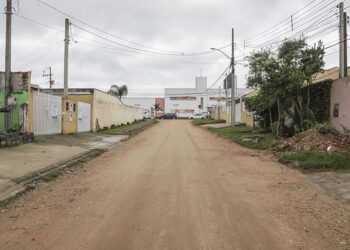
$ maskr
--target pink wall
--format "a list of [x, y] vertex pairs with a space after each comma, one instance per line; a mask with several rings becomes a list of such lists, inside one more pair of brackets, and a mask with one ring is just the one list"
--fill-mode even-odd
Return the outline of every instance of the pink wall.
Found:
[[[331, 96], [331, 116], [333, 125], [335, 126], [338, 131], [343, 132], [344, 132], [343, 126], [347, 128], [348, 129], [350, 129], [350, 77], [349, 77], [334, 81], [332, 85]], [[334, 108], [335, 104], [339, 104], [339, 115], [336, 119], [334, 116]]]
[[160, 108], [163, 112], [159, 112], [155, 115], [158, 117], [164, 115], [165, 105], [165, 99], [163, 98], [156, 98], [155, 101], [156, 104], [159, 104]]

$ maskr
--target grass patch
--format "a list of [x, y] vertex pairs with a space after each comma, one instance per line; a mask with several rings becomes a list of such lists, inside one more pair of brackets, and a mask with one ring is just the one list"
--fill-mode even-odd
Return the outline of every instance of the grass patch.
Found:
[[46, 181], [44, 182], [48, 182], [51, 181], [55, 179], [61, 175], [61, 170], [52, 170], [52, 171], [45, 175], [41, 177], [41, 180]]
[[330, 154], [319, 152], [304, 151], [302, 152], [291, 152], [282, 154], [279, 159], [282, 163], [286, 164], [290, 164], [296, 162], [294, 167], [300, 170], [305, 173], [315, 172], [336, 171], [350, 171], [350, 153], [334, 154]]
[[145, 121], [140, 121], [127, 125], [121, 126], [116, 128], [103, 131], [101, 131], [98, 133], [112, 134], [120, 131], [126, 129], [132, 128], [143, 124], [147, 122]]
[[[213, 132], [224, 136], [231, 139], [238, 144], [249, 148], [256, 149], [265, 149], [270, 147], [277, 141], [275, 137], [272, 133], [260, 133], [247, 126], [237, 126], [233, 127], [229, 126], [231, 127], [219, 128], [208, 128], [209, 130]], [[243, 141], [242, 138], [244, 136], [260, 136], [264, 138], [263, 140], [256, 143]]]
[[225, 123], [227, 122], [224, 120], [217, 120], [210, 118], [205, 118], [207, 119], [203, 119], [193, 120], [194, 125], [199, 126], [207, 124]]

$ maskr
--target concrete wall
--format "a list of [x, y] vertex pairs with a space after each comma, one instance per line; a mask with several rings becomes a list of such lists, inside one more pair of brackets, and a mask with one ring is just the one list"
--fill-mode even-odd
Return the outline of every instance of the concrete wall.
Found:
[[[62, 112], [64, 112], [64, 114], [62, 116], [62, 133], [65, 134], [76, 134], [77, 132], [77, 126], [78, 128], [77, 121], [78, 120], [77, 113], [78, 108], [77, 105], [77, 101], [76, 101], [69, 99], [63, 99], [62, 102]], [[71, 103], [73, 106], [73, 108], [71, 110], [70, 105]], [[71, 118], [70, 120], [70, 113], [72, 117]], [[67, 102], [68, 104], [68, 109], [67, 106]], [[74, 107], [75, 104], [75, 109]]]
[[[71, 100], [75, 102], [75, 103], [82, 102], [86, 103], [91, 105], [91, 111], [90, 118], [91, 116], [90, 126], [91, 130], [94, 126], [93, 116], [93, 112], [94, 98], [93, 94], [69, 94], [69, 100]], [[56, 95], [63, 98], [63, 95], [59, 94], [60, 95]], [[77, 109], [78, 111], [78, 108]], [[64, 110], [63, 111], [64, 113]]]
[[119, 125], [128, 123], [132, 123], [136, 120], [140, 120], [143, 119], [143, 109], [133, 107], [125, 105], [116, 97], [108, 94], [99, 90], [95, 90], [94, 93], [93, 116], [93, 120], [94, 122], [93, 127], [93, 131], [106, 127], [110, 127], [112, 125]]
[[[337, 130], [344, 133], [344, 128], [350, 130], [350, 77], [347, 77], [333, 82], [331, 92], [331, 107], [330, 105], [331, 110], [330, 111], [333, 125], [334, 125]], [[335, 105], [339, 105], [339, 110], [338, 117], [334, 117], [334, 109]]]
[[254, 127], [254, 119], [253, 114], [252, 112], [248, 112], [245, 108], [245, 102], [243, 99], [242, 103], [241, 118], [241, 122], [242, 124], [246, 124], [246, 126], [250, 127]]

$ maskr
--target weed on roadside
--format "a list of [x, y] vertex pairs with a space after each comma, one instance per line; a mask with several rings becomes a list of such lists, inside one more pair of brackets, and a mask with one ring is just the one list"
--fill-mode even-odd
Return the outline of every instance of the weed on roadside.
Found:
[[[254, 149], [265, 149], [270, 147], [277, 141], [275, 137], [272, 133], [261, 133], [257, 131], [255, 131], [251, 128], [246, 126], [237, 126], [233, 127], [229, 126], [231, 127], [219, 128], [208, 128], [209, 130], [213, 132], [224, 136], [231, 139], [239, 145]], [[263, 139], [257, 142], [251, 141], [245, 141], [244, 142], [243, 137], [252, 137], [257, 136], [263, 138]]]
[[279, 161], [282, 163], [287, 164], [298, 163], [293, 165], [293, 167], [298, 169], [305, 173], [317, 172], [334, 171], [350, 171], [350, 153], [333, 154], [329, 154], [321, 152], [304, 151], [302, 152], [294, 152], [282, 153], [279, 157]]
[[51, 181], [55, 179], [59, 176], [60, 176], [62, 172], [63, 171], [59, 170], [55, 169], [57, 170], [53, 170], [47, 174], [41, 177], [41, 180], [46, 181], [44, 182], [48, 182]]

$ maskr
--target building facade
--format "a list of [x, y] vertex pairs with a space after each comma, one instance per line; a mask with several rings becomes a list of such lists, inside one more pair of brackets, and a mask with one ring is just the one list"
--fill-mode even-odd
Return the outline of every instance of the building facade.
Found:
[[[231, 89], [207, 89], [207, 77], [196, 77], [195, 84], [195, 88], [165, 88], [165, 113], [176, 113], [178, 117], [189, 117], [193, 114], [207, 112], [214, 107], [224, 105], [227, 101], [231, 99]], [[236, 91], [236, 96], [239, 97], [249, 92], [249, 89], [244, 89], [238, 88]]]

